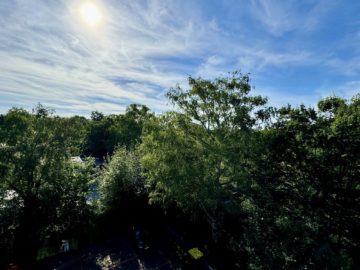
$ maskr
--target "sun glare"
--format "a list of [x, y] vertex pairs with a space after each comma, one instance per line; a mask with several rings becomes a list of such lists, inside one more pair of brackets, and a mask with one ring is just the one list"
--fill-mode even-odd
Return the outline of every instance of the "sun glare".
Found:
[[87, 24], [91, 26], [95, 26], [99, 24], [100, 23], [102, 19], [102, 15], [99, 8], [94, 4], [90, 2], [86, 3], [84, 3], [80, 8], [80, 14], [83, 21]]

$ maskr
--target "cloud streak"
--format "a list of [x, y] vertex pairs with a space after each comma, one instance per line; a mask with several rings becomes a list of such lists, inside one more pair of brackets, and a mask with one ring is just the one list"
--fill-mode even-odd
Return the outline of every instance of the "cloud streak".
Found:
[[[266, 83], [272, 81], [268, 77], [271, 72], [280, 71], [285, 86], [288, 70], [315, 69], [328, 68], [327, 73], [322, 73], [323, 78], [332, 72], [340, 72], [335, 68], [339, 63], [352, 72], [343, 72], [345, 78], [359, 74], [358, 66], [352, 68], [353, 55], [341, 60], [335, 53], [297, 42], [316, 34], [317, 29], [321, 29], [321, 18], [327, 17], [336, 6], [336, 1], [318, 2], [307, 0], [303, 6], [297, 0], [281, 4], [276, 1], [254, 0], [242, 5], [229, 0], [216, 7], [205, 1], [141, 1], [93, 0], [100, 8], [104, 15], [104, 22], [92, 30], [79, 19], [78, 8], [85, 1], [79, 0], [30, 0], [0, 1], [0, 112], [4, 112], [12, 106], [33, 107], [38, 101], [56, 109], [58, 113], [65, 115], [76, 114], [89, 115], [92, 110], [99, 110], [108, 113], [120, 113], [131, 103], [147, 104], [153, 111], [162, 112], [169, 109], [163, 93], [177, 83], [185, 86], [188, 75], [211, 77], [237, 69], [254, 74], [255, 81], [268, 90]], [[294, 100], [293, 96], [309, 96], [316, 92], [286, 94], [282, 88], [273, 91], [275, 96], [283, 95], [285, 99]], [[318, 80], [317, 84], [322, 85], [323, 81]]]

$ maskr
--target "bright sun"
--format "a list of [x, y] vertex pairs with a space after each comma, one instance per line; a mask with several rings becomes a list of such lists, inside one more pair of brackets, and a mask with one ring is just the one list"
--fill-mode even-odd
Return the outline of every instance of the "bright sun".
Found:
[[87, 24], [91, 26], [95, 26], [99, 24], [100, 23], [102, 19], [102, 15], [98, 7], [94, 4], [90, 2], [86, 3], [84, 3], [80, 8], [80, 14], [83, 21]]

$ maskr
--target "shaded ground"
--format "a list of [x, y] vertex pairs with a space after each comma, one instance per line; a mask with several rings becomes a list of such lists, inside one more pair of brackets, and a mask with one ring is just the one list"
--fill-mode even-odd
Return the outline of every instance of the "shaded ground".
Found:
[[95, 244], [75, 252], [71, 252], [66, 254], [62, 254], [46, 259], [39, 263], [38, 269], [69, 269], [122, 269], [182, 269], [179, 263], [172, 258], [171, 258], [160, 249], [154, 246], [143, 251], [137, 250], [131, 241], [124, 236], [118, 236], [99, 244]]
[[164, 230], [164, 234], [152, 234], [144, 237], [147, 250], [139, 249], [135, 238], [130, 234], [114, 236], [101, 243], [91, 245], [76, 251], [60, 254], [43, 260], [38, 263], [37, 269], [41, 270], [54, 269], [60, 270], [83, 269], [95, 270], [100, 269], [104, 270], [117, 269], [159, 269], [163, 270], [172, 269], [211, 269], [202, 261], [193, 261], [183, 250], [179, 250], [179, 246]]

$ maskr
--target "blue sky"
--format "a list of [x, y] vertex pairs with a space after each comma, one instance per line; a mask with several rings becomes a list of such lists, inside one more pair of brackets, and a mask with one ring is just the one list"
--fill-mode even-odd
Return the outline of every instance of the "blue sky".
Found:
[[[251, 74], [254, 93], [267, 96], [271, 105], [301, 104], [314, 105], [320, 98], [330, 95], [339, 95], [348, 99], [360, 91], [360, 1], [320, 0], [285, 1], [273, 0], [114, 0], [0, 0], [0, 114], [15, 106], [30, 109], [40, 102], [56, 110], [57, 114], [66, 115], [77, 114], [87, 116], [95, 109], [107, 113], [121, 113], [129, 103], [144, 103], [157, 113], [171, 109], [163, 93], [178, 82], [185, 87], [188, 75], [210, 78], [236, 70]], [[95, 26], [87, 25], [81, 17], [79, 10], [87, 2], [92, 2], [102, 17], [101, 22]]]

